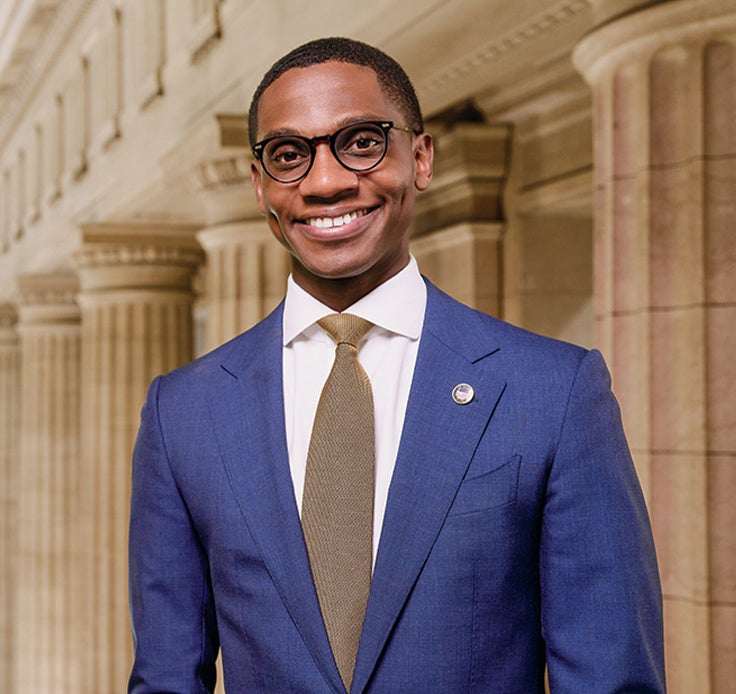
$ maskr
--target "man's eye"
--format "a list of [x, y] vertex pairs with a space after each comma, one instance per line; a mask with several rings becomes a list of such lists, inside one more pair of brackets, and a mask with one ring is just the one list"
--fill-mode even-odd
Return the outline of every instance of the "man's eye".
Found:
[[281, 168], [291, 168], [300, 164], [309, 159], [309, 155], [299, 143], [289, 142], [284, 142], [276, 145], [268, 154], [269, 160], [271, 164]]
[[369, 131], [360, 130], [350, 133], [340, 145], [340, 149], [344, 154], [358, 156], [369, 155], [373, 155], [382, 151], [384, 144], [383, 137], [379, 134]]
[[358, 149], [367, 149], [371, 147], [377, 147], [380, 143], [376, 138], [372, 137], [362, 137], [356, 139], [353, 144], [354, 147]]
[[276, 153], [273, 157], [275, 161], [279, 161], [288, 162], [293, 161], [300, 156], [299, 152], [291, 150], [286, 150]]

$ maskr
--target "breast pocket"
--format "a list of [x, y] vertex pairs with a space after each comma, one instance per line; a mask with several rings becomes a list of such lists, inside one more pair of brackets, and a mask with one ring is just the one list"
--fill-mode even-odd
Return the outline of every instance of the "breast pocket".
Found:
[[521, 460], [521, 455], [515, 454], [497, 466], [478, 474], [473, 474], [474, 465], [471, 466], [466, 477], [461, 484], [449, 513], [451, 515], [459, 515], [477, 512], [507, 505], [515, 502], [517, 497], [518, 483]]

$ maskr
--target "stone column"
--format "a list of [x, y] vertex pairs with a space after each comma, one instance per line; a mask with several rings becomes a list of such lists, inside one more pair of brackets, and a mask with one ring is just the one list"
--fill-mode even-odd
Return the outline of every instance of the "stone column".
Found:
[[418, 196], [411, 248], [422, 272], [447, 292], [467, 304], [491, 314], [501, 315], [502, 259], [503, 229], [501, 203], [502, 186], [507, 173], [508, 127], [462, 122], [427, 124], [435, 139], [435, 158], [434, 179], [429, 189]]
[[79, 616], [80, 587], [78, 577], [80, 544], [78, 535], [79, 463], [78, 457], [80, 340], [79, 312], [76, 302], [77, 281], [73, 274], [26, 275], [19, 279], [18, 322], [22, 356], [21, 379], [22, 405], [20, 409], [20, 453], [17, 477], [17, 547], [14, 597], [15, 615], [15, 680], [13, 690], [44, 694], [77, 690], [78, 682], [75, 678], [81, 654], [75, 623]]
[[665, 597], [665, 625], [669, 692], [716, 694], [731, 691], [736, 678], [736, 504], [736, 361], [736, 158], [736, 5], [730, 0], [676, 0], [654, 3], [606, 0], [594, 4], [599, 27], [577, 45], [574, 62], [592, 87], [594, 98], [596, 222], [594, 285], [597, 338], [613, 370], [614, 386], [621, 402], [626, 426], [652, 515]]
[[259, 212], [250, 180], [251, 154], [248, 147], [247, 114], [217, 114], [201, 136], [210, 144], [207, 155], [192, 172], [191, 178], [206, 213], [207, 225], [197, 236], [207, 255], [202, 302], [203, 311], [206, 315], [206, 332], [203, 348], [207, 350], [214, 348], [253, 325], [270, 312], [284, 296], [290, 267], [288, 254], [272, 236], [264, 219]]
[[411, 251], [416, 258], [422, 273], [438, 286], [458, 300], [483, 312], [497, 316], [502, 316], [502, 246], [504, 226], [501, 222], [463, 222], [412, 240]]
[[148, 384], [155, 375], [170, 370], [190, 360], [192, 352], [192, 277], [203, 256], [190, 228], [117, 227], [100, 225], [83, 227], [83, 247], [76, 257], [81, 289], [79, 299], [82, 315], [82, 457], [85, 479], [86, 502], [82, 510], [87, 520], [86, 594], [89, 598], [83, 614], [88, 626], [85, 648], [85, 678], [79, 691], [91, 694], [123, 690], [131, 666], [131, 638], [127, 602], [127, 532], [129, 517], [131, 453]]
[[4, 686], [10, 691], [17, 691], [14, 682], [14, 622], [17, 557], [17, 514], [18, 510], [17, 495], [17, 485], [19, 468], [18, 439], [20, 400], [19, 377], [20, 362], [17, 334], [15, 328], [16, 316], [14, 308], [7, 304], [0, 304], [0, 672], [4, 673]]
[[205, 276], [205, 298], [207, 309], [206, 348], [211, 349], [249, 328], [270, 312], [284, 296], [289, 268], [288, 254], [272, 236], [264, 219], [214, 225], [199, 232], [198, 239], [207, 253], [207, 266]]

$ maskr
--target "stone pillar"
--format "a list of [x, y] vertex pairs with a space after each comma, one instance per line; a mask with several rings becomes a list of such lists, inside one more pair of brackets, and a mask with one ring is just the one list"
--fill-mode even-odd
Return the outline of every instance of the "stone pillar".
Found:
[[127, 531], [129, 519], [131, 453], [148, 384], [155, 375], [170, 370], [190, 360], [192, 352], [192, 277], [203, 256], [190, 228], [117, 227], [100, 225], [83, 228], [83, 246], [76, 259], [81, 288], [79, 299], [82, 315], [82, 462], [84, 470], [86, 501], [83, 510], [86, 519], [88, 552], [85, 569], [87, 604], [83, 615], [88, 627], [85, 648], [85, 678], [79, 691], [89, 694], [122, 691], [131, 667], [131, 639], [127, 600]]
[[16, 317], [15, 310], [9, 304], [0, 304], [0, 672], [4, 673], [3, 682], [8, 691], [17, 691], [14, 682], [14, 624], [17, 554], [18, 473], [19, 469], [18, 438], [20, 401], [19, 374], [20, 365], [18, 341], [15, 327]]
[[595, 183], [594, 295], [598, 342], [606, 353], [652, 516], [665, 597], [666, 653], [670, 693], [720, 694], [732, 690], [736, 677], [736, 504], [736, 362], [736, 168], [736, 5], [730, 0], [674, 0], [656, 3], [607, 0], [594, 4], [600, 25], [575, 48], [575, 64], [592, 87], [594, 99]]
[[505, 227], [503, 249], [503, 316], [508, 321], [541, 334], [587, 346], [593, 344], [592, 267], [592, 100], [589, 87], [580, 76], [569, 72], [569, 55], [567, 60], [555, 60], [524, 87], [516, 83], [479, 98], [479, 105], [493, 122], [513, 122], [513, 131], [508, 179], [504, 185], [503, 204]]
[[456, 299], [483, 312], [497, 316], [502, 315], [502, 246], [504, 226], [501, 222], [466, 222], [452, 225], [413, 240], [411, 250], [417, 259], [421, 272]]
[[273, 237], [263, 219], [252, 221], [235, 222], [215, 225], [199, 232], [198, 239], [207, 253], [207, 265], [205, 277], [205, 292], [207, 311], [206, 348], [211, 349], [249, 328], [270, 312], [284, 296], [289, 268], [289, 256]]
[[14, 600], [15, 612], [15, 680], [13, 690], [45, 694], [78, 690], [77, 674], [81, 659], [78, 624], [81, 589], [78, 578], [80, 545], [78, 536], [79, 480], [79, 413], [80, 332], [76, 277], [68, 274], [28, 275], [19, 279], [19, 331], [22, 357], [21, 378], [22, 405], [20, 411], [20, 455], [17, 476], [17, 539]]
[[207, 254], [202, 305], [206, 318], [204, 349], [212, 349], [250, 327], [270, 312], [284, 296], [290, 266], [288, 254], [272, 236], [265, 221], [259, 212], [250, 180], [251, 153], [248, 147], [247, 114], [217, 114], [201, 135], [210, 144], [207, 155], [192, 172], [191, 178], [206, 213], [207, 226], [199, 232], [198, 239]]
[[501, 194], [507, 171], [508, 127], [492, 126], [475, 122], [428, 123], [435, 138], [435, 158], [434, 179], [429, 189], [418, 196], [411, 248], [418, 261], [420, 270], [443, 289], [458, 299], [476, 308], [495, 315], [502, 315], [502, 244], [503, 232]]

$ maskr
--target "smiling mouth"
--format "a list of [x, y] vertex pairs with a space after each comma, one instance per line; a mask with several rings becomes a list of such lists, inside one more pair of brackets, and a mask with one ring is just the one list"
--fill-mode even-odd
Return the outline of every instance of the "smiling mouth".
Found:
[[314, 217], [305, 219], [303, 223], [307, 225], [319, 228], [333, 228], [343, 226], [368, 213], [369, 209], [363, 209], [344, 214], [336, 217]]

